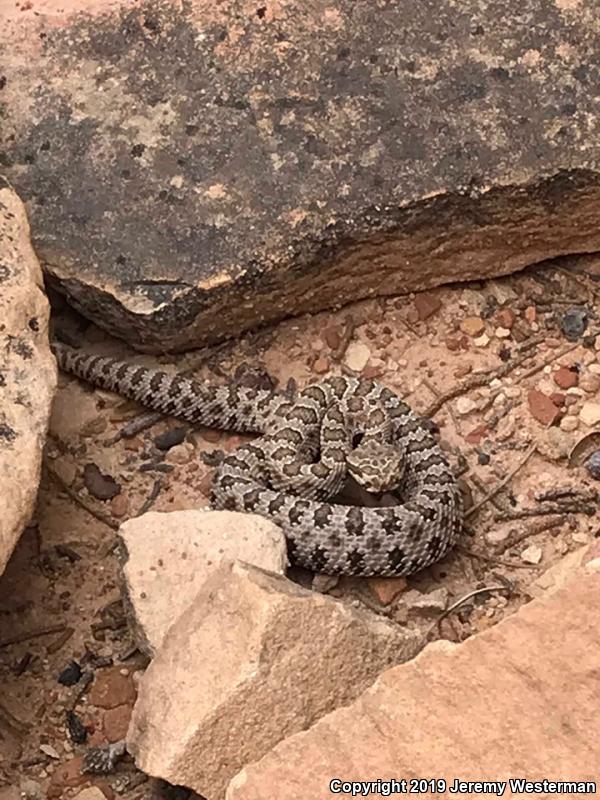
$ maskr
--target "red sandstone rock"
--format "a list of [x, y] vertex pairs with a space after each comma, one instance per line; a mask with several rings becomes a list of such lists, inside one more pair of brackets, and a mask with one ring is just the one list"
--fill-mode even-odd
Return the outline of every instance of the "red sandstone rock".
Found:
[[516, 320], [516, 314], [512, 309], [508, 308], [502, 308], [495, 316], [496, 323], [503, 328], [511, 330]]
[[435, 314], [441, 309], [442, 305], [441, 301], [438, 296], [428, 292], [423, 292], [416, 294], [414, 301], [415, 308], [418, 315], [418, 319], [422, 321], [426, 320]]
[[562, 389], [568, 389], [577, 386], [579, 377], [577, 372], [567, 367], [562, 366], [553, 373], [554, 382]]
[[540, 391], [536, 389], [531, 389], [528, 394], [528, 403], [531, 414], [537, 421], [546, 426], [551, 425], [558, 417], [560, 413], [559, 410], [551, 398]]

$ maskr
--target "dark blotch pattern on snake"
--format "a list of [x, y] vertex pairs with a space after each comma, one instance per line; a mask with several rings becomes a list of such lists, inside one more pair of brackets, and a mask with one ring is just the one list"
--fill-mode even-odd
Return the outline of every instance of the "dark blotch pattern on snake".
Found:
[[[93, 384], [136, 401], [147, 407], [204, 426], [262, 435], [226, 457], [215, 471], [211, 507], [256, 513], [270, 518], [284, 530], [292, 560], [305, 568], [326, 574], [377, 575], [409, 575], [441, 559], [455, 543], [462, 526], [461, 496], [449, 464], [427, 426], [399, 397], [375, 381], [335, 376], [305, 388], [292, 399], [283, 393], [233, 384], [219, 386], [149, 368], [77, 351], [57, 342], [53, 349], [61, 368]], [[370, 508], [337, 504], [331, 501], [349, 475], [373, 493], [396, 490], [402, 500], [398, 506]]]

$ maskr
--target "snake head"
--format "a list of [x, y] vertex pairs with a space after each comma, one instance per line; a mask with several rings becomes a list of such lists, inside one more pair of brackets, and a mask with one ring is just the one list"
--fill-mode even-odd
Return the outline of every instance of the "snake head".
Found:
[[403, 480], [406, 464], [406, 459], [404, 450], [401, 446], [373, 440], [365, 440], [360, 443], [349, 453], [346, 460], [349, 473], [368, 493], [379, 494], [397, 489]]

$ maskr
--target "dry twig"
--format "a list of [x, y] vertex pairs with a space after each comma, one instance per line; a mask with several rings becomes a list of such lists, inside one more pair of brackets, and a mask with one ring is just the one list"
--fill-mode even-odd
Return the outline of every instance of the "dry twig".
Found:
[[511, 521], [533, 517], [566, 514], [577, 514], [581, 513], [592, 517], [596, 512], [596, 507], [579, 502], [573, 502], [571, 503], [559, 503], [552, 505], [548, 504], [535, 507], [524, 508], [504, 511], [494, 516], [494, 521], [498, 522]]
[[140, 508], [138, 512], [135, 516], [139, 517], [148, 511], [152, 506], [155, 501], [158, 497], [162, 488], [162, 482], [161, 478], [157, 478], [154, 483], [152, 489], [150, 493]]
[[563, 349], [554, 351], [551, 355], [538, 364], [533, 366], [518, 377], [520, 381], [524, 380], [530, 377], [564, 356], [581, 346], [581, 342], [579, 341]]
[[543, 567], [537, 565], [508, 561], [499, 558], [474, 551], [461, 545], [455, 545], [455, 549], [471, 557], [485, 562], [490, 564], [503, 566], [514, 569], [522, 569], [539, 570]]
[[340, 361], [343, 357], [353, 337], [356, 325], [352, 316], [347, 315], [344, 320], [344, 329], [339, 344], [331, 353], [331, 357], [336, 361]]
[[439, 396], [428, 408], [423, 414], [427, 417], [432, 417], [449, 401], [469, 392], [473, 389], [488, 386], [491, 380], [504, 377], [522, 364], [530, 355], [529, 350], [545, 339], [545, 333], [531, 338], [523, 344], [518, 354], [498, 367], [472, 374], [462, 383], [457, 385], [444, 394]]
[[548, 520], [543, 521], [523, 532], [514, 536], [509, 536], [507, 540], [499, 550], [500, 554], [504, 552], [508, 549], [531, 537], [561, 526], [566, 523], [567, 519], [565, 516], [559, 516]]
[[537, 502], [558, 501], [567, 498], [575, 498], [582, 502], [588, 502], [597, 503], [599, 500], [599, 496], [596, 490], [579, 489], [575, 487], [563, 487], [536, 493], [535, 498]]
[[428, 630], [425, 636], [426, 640], [432, 632], [437, 628], [446, 617], [460, 607], [466, 602], [472, 598], [481, 594], [499, 591], [510, 592], [510, 586], [506, 585], [494, 585], [480, 588], [472, 591], [467, 594], [454, 603], [449, 607], [443, 611], [437, 619]]
[[[487, 491], [487, 488], [483, 481], [474, 473], [470, 475], [470, 480], [480, 491], [484, 493]], [[491, 497], [490, 501], [495, 507], [500, 512], [504, 511], [504, 506], [502, 502], [495, 497]]]
[[113, 437], [104, 441], [104, 446], [112, 446], [124, 438], [132, 438], [139, 433], [150, 428], [166, 416], [162, 412], [144, 411], [125, 424]]
[[46, 648], [48, 653], [51, 654], [58, 652], [74, 634], [74, 629], [68, 626], [61, 635]]
[[2, 648], [13, 644], [20, 643], [36, 638], [56, 633], [62, 633], [68, 627], [63, 623], [60, 624], [49, 626], [31, 631], [25, 632], [0, 640], [0, 648]]

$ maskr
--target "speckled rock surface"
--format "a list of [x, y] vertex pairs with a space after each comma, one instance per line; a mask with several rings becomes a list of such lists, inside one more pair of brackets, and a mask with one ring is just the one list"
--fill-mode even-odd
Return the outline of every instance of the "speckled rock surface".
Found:
[[0, 574], [4, 568], [24, 528], [32, 518], [39, 482], [42, 454], [56, 381], [56, 366], [48, 344], [48, 302], [43, 291], [41, 270], [29, 239], [29, 229], [23, 204], [0, 176], [0, 508]]
[[229, 780], [246, 764], [257, 761], [286, 736], [304, 729], [333, 709], [349, 704], [388, 666], [410, 660], [423, 644], [420, 634], [316, 592], [307, 591], [283, 577], [238, 561], [221, 564], [208, 578], [185, 613], [169, 628], [160, 650], [142, 677], [127, 737], [128, 749], [139, 768], [148, 774], [192, 789], [210, 800], [222, 800]]
[[89, 316], [143, 350], [180, 349], [230, 335], [263, 322], [373, 294], [423, 289], [450, 280], [504, 273], [558, 254], [600, 250], [599, 118], [596, 99], [600, 91], [600, 37], [592, 4], [573, 0], [452, 3], [372, 0], [269, 0], [260, 3], [157, 0], [135, 3], [42, 0], [22, 6], [3, 4], [0, 15], [5, 34], [0, 85], [3, 123], [0, 138], [0, 161], [28, 203], [35, 245], [54, 281]]
[[[600, 609], [600, 562], [597, 558], [578, 568], [571, 564], [569, 579], [493, 627], [459, 645], [442, 640], [429, 645], [414, 660], [386, 671], [356, 701], [324, 717], [308, 729], [284, 740], [258, 762], [250, 764], [231, 781], [225, 800], [261, 800], [271, 796], [283, 800], [318, 800], [333, 795], [331, 780], [371, 782], [370, 798], [410, 796], [410, 779], [445, 779], [445, 791], [435, 784], [417, 790], [421, 797], [434, 798], [462, 795], [451, 790], [455, 781], [506, 781], [520, 778], [529, 781], [596, 781], [599, 755], [598, 720], [592, 700], [600, 689], [594, 612]], [[407, 790], [391, 793], [377, 790], [376, 778], [406, 780]], [[506, 787], [505, 797], [525, 798], [529, 794]], [[538, 791], [537, 797], [554, 797], [551, 791]], [[465, 790], [463, 797], [477, 797], [481, 793]], [[339, 797], [351, 797], [351, 793], [336, 792]], [[563, 786], [564, 795], [577, 796]]]

